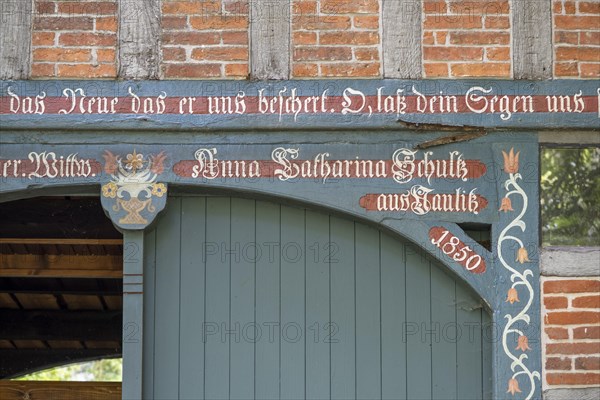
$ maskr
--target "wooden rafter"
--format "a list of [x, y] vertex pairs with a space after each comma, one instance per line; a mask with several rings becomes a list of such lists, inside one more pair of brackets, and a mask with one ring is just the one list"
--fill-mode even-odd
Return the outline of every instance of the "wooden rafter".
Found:
[[85, 278], [118, 278], [122, 277], [122, 257], [110, 255], [53, 255], [45, 254], [41, 255], [21, 254], [0, 254], [0, 277], [43, 277], [72, 278], [76, 277]]
[[85, 239], [77, 238], [73, 239], [59, 238], [0, 238], [0, 244], [12, 244], [35, 245], [122, 245], [123, 243], [122, 239]]

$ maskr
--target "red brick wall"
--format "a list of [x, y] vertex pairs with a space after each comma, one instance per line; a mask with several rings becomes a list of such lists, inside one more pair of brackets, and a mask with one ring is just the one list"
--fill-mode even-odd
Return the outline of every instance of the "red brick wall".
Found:
[[490, 77], [511, 78], [511, 56], [510, 5], [508, 0], [493, 1], [433, 0], [424, 0], [423, 37], [423, 65], [425, 77]]
[[117, 74], [116, 62], [117, 32], [117, 21], [116, 17], [117, 7], [116, 0], [91, 1], [53, 0], [55, 1], [35, 0], [35, 15], [33, 20], [32, 43], [32, 78], [114, 78]]
[[548, 388], [575, 386], [600, 386], [600, 277], [594, 278], [543, 278], [543, 322], [545, 350], [545, 382]]
[[556, 77], [587, 78], [600, 78], [600, 2], [596, 0], [587, 1], [554, 1], [553, 8], [554, 36], [554, 73]]
[[161, 46], [162, 60], [161, 70], [163, 78], [245, 78], [248, 74], [248, 28], [249, 24], [247, 0], [207, 0], [191, 0], [187, 1], [175, 0], [162, 0], [162, 42]]
[[380, 5], [378, 0], [320, 0], [316, 1], [294, 0], [292, 8], [292, 76], [297, 78], [316, 77], [379, 77], [381, 73], [380, 54], [379, 13]]

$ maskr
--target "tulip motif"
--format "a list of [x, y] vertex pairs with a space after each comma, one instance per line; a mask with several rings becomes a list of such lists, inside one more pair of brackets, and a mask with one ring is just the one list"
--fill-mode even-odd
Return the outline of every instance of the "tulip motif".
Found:
[[503, 197], [501, 201], [501, 205], [499, 211], [503, 211], [506, 212], [510, 211], [514, 211], [512, 207], [511, 201], [509, 197]]
[[520, 247], [517, 252], [517, 256], [516, 261], [520, 262], [519, 263], [523, 264], [526, 262], [530, 262], [529, 257], [528, 259], [528, 254], [527, 250], [523, 247]]
[[528, 337], [524, 335], [521, 335], [520, 337], [519, 335], [517, 347], [516, 346], [515, 350], [520, 350], [524, 352], [531, 349], [528, 344]]
[[508, 291], [507, 296], [507, 300], [506, 298], [505, 302], [509, 302], [512, 304], [515, 302], [519, 302], [519, 299], [517, 290], [514, 288], [510, 288]]
[[515, 393], [521, 393], [518, 382], [515, 378], [511, 378], [508, 382], [508, 388], [507, 393], [510, 393], [514, 396]]
[[513, 148], [511, 148], [508, 154], [504, 151], [502, 151], [503, 156], [504, 160], [504, 170], [506, 173], [513, 174], [518, 172], [519, 166], [519, 157], [520, 151], [515, 154]]

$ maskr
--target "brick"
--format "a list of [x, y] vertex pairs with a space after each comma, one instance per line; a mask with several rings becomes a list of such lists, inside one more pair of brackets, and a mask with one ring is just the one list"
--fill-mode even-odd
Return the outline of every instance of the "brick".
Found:
[[51, 77], [55, 76], [55, 64], [37, 63], [33, 63], [31, 67], [31, 76], [34, 78]]
[[565, 13], [568, 14], [575, 14], [576, 12], [576, 6], [574, 1], [565, 1], [563, 5]]
[[592, 47], [586, 47], [582, 46], [574, 47], [569, 47], [561, 46], [556, 48], [556, 60], [561, 61], [573, 60], [582, 61], [593, 61], [600, 62], [600, 52], [598, 48]]
[[358, 15], [353, 17], [354, 27], [362, 29], [379, 29], [379, 16]]
[[458, 45], [490, 45], [494, 44], [499, 45], [508, 45], [510, 42], [510, 34], [505, 32], [450, 32], [450, 43]]
[[375, 48], [358, 48], [354, 50], [354, 53], [356, 60], [361, 61], [369, 61], [378, 60], [380, 59], [379, 54], [379, 50]]
[[548, 281], [544, 282], [543, 288], [545, 293], [575, 293], [596, 292], [600, 292], [600, 280], [566, 280], [556, 280]]
[[591, 343], [550, 343], [546, 345], [546, 354], [563, 354], [567, 355], [572, 354], [596, 354], [600, 353], [600, 342], [595, 342]]
[[573, 335], [574, 339], [600, 339], [600, 326], [587, 326], [585, 327], [577, 327], [573, 329]]
[[220, 43], [220, 34], [213, 32], [169, 32], [164, 34], [163, 32], [162, 39], [163, 44], [184, 45], [212, 45]]
[[484, 27], [488, 29], [506, 29], [510, 28], [510, 18], [507, 16], [501, 16], [496, 15], [492, 16], [486, 16], [484, 20]]
[[552, 296], [550, 297], [544, 297], [544, 306], [548, 309], [564, 309], [568, 308], [568, 299], [565, 297], [560, 297]]
[[558, 328], [554, 327], [552, 328], [545, 328], [545, 332], [549, 339], [553, 340], [568, 339], [569, 337], [569, 333], [567, 329], [563, 328]]
[[588, 78], [600, 78], [600, 63], [581, 63], [580, 65], [581, 77]]
[[84, 46], [116, 46], [116, 35], [112, 34], [81, 33], [62, 33], [59, 37], [59, 44], [67, 46], [75, 46], [79, 47]]
[[548, 384], [553, 385], [597, 385], [600, 381], [600, 374], [596, 373], [547, 373], [546, 378]]
[[450, 61], [462, 61], [466, 60], [481, 61], [483, 60], [483, 49], [480, 47], [435, 47], [425, 46], [423, 49], [423, 56], [425, 60]]
[[226, 64], [225, 67], [225, 76], [234, 77], [238, 77], [243, 78], [247, 77], [249, 73], [248, 68], [248, 64]]
[[427, 78], [442, 77], [448, 77], [448, 63], [425, 63], [424, 66], [425, 75]]
[[423, 5], [423, 10], [425, 14], [446, 14], [447, 12], [447, 5], [445, 1], [441, 0], [424, 0]]
[[600, 46], [600, 31], [592, 32], [594, 31], [588, 31], [586, 32], [579, 32], [579, 40], [582, 45], [591, 45]]
[[53, 2], [38, 2], [40, 1], [36, 2], [36, 10], [38, 14], [54, 14], [56, 11], [56, 4]]
[[346, 0], [320, 0], [320, 12], [327, 14], [337, 14], [360, 13], [379, 13], [379, 0], [354, 0], [350, 1]]
[[352, 51], [350, 47], [300, 47], [294, 49], [293, 59], [296, 61], [327, 61], [352, 60]]
[[175, 1], [163, 1], [162, 8], [163, 15], [175, 14], [176, 15], [196, 15], [200, 14], [207, 15], [213, 15], [221, 13], [221, 1], [181, 1], [177, 0]]
[[40, 61], [69, 62], [87, 62], [91, 61], [91, 50], [87, 49], [53, 48], [38, 48], [33, 50], [32, 57], [34, 61]]
[[248, 14], [249, 10], [249, 6], [248, 1], [238, 0], [223, 0], [223, 9], [228, 13], [233, 14], [244, 15]]
[[116, 77], [116, 66], [113, 64], [101, 64], [97, 65], [85, 64], [59, 64], [57, 77], [68, 78], [109, 78]]
[[554, 1], [553, 6], [553, 13], [556, 14], [562, 14], [563, 10], [562, 3], [562, 1]]
[[565, 31], [556, 31], [554, 37], [555, 35], [555, 43], [558, 44], [570, 44], [577, 45], [579, 42], [579, 33], [577, 32]]
[[572, 306], [576, 308], [600, 308], [600, 295], [595, 295], [591, 296], [585, 296], [577, 297], [572, 300]]
[[486, 55], [488, 60], [495, 61], [510, 61], [510, 48], [508, 47], [494, 47], [492, 48], [487, 48], [486, 51]]
[[174, 30], [182, 30], [187, 29], [187, 16], [163, 16], [161, 19], [161, 25], [163, 29]]
[[435, 44], [435, 42], [433, 32], [429, 31], [424, 31], [423, 33], [422, 44], [425, 45], [431, 45]]
[[351, 25], [351, 21], [350, 17], [344, 16], [301, 16], [294, 19], [292, 23], [293, 25], [293, 30], [337, 30], [348, 29]]
[[294, 32], [293, 35], [293, 41], [294, 45], [313, 45], [317, 44], [317, 33], [313, 32]]
[[248, 18], [240, 16], [226, 16], [222, 15], [220, 16], [213, 16], [209, 17], [205, 16], [197, 17], [190, 17], [189, 23], [192, 28], [198, 30], [233, 30], [248, 29]]
[[545, 319], [547, 324], [552, 325], [572, 325], [589, 324], [600, 323], [600, 312], [587, 312], [581, 311], [579, 312], [551, 312], [546, 315]]
[[100, 1], [96, 1], [92, 2], [62, 2], [58, 3], [58, 12], [68, 14], [76, 14], [95, 15], [93, 16], [101, 15], [105, 15], [116, 14], [117, 8], [116, 2]]
[[441, 45], [446, 45], [448, 34], [448, 32], [444, 31], [437, 31], [439, 32], [435, 32], [435, 40], [436, 44]]
[[94, 25], [93, 19], [88, 17], [39, 17], [34, 19], [33, 26], [34, 31], [35, 30], [92, 30]]
[[55, 33], [53, 32], [33, 32], [32, 37], [32, 46], [43, 46], [54, 45], [55, 39]]
[[293, 2], [292, 9], [292, 15], [312, 15], [317, 14], [317, 1], [299, 1], [297, 0]]
[[599, 27], [599, 22], [598, 17], [594, 16], [566, 16], [558, 15], [554, 18], [555, 27], [559, 29], [568, 29], [581, 30], [588, 29], [597, 30]]
[[116, 17], [102, 17], [96, 19], [96, 30], [99, 31], [104, 31], [117, 32], [118, 23]]
[[451, 64], [451, 75], [455, 77], [510, 77], [510, 63], [476, 63], [464, 64]]
[[586, 14], [600, 14], [600, 2], [596, 1], [582, 1], [578, 2], [578, 9], [579, 13]]
[[205, 47], [203, 48], [197, 48], [192, 50], [191, 58], [197, 60], [211, 60], [234, 61], [248, 61], [248, 47]]
[[545, 366], [546, 370], [571, 370], [571, 366], [572, 362], [570, 358], [549, 357], [546, 359]]
[[314, 77], [318, 76], [318, 66], [315, 64], [294, 64], [293, 67], [292, 75], [295, 77]]
[[359, 32], [349, 31], [347, 32], [335, 32], [337, 33], [327, 32], [321, 33], [319, 39], [320, 44], [327, 45], [373, 45], [379, 43], [379, 34], [375, 32]]
[[163, 66], [164, 76], [168, 78], [212, 78], [221, 76], [221, 64], [167, 64]]
[[424, 24], [425, 29], [476, 29], [482, 27], [482, 18], [478, 15], [426, 15], [423, 25]]
[[486, 15], [493, 14], [508, 14], [510, 9], [509, 1], [505, 0], [499, 1], [453, 1], [449, 2], [449, 8], [452, 13], [458, 14], [458, 13]]
[[227, 31], [221, 33], [221, 37], [224, 44], [235, 45], [248, 45], [248, 32], [244, 31], [234, 32]]
[[114, 63], [116, 59], [116, 53], [115, 49], [98, 49], [97, 52], [97, 60], [98, 62], [107, 63]]
[[575, 359], [575, 369], [580, 370], [600, 370], [600, 357], [579, 357]]
[[164, 61], [185, 61], [186, 59], [186, 51], [184, 48], [174, 47], [163, 47], [162, 50], [162, 57]]
[[375, 77], [380, 75], [380, 63], [352, 63], [350, 64], [327, 64], [321, 65], [321, 70], [322, 76], [331, 77]]
[[554, 75], [558, 77], [575, 77], [579, 76], [579, 71], [577, 62], [564, 62], [562, 63], [555, 63], [554, 68]]

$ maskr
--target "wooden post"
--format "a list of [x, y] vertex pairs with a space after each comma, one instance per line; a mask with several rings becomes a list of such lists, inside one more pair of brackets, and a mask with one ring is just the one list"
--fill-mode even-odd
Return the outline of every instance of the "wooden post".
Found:
[[552, 77], [552, 0], [538, 0], [534, 1], [524, 0], [515, 0], [512, 4], [513, 48], [513, 74], [515, 79], [547, 79]]
[[0, 80], [27, 79], [30, 73], [30, 56], [32, 24], [32, 1], [20, 0], [13, 0], [0, 2]]
[[249, 12], [250, 22], [250, 40], [251, 74], [254, 79], [288, 79], [290, 75], [290, 0], [269, 1], [261, 0], [251, 0]]
[[381, 21], [382, 19], [383, 68], [384, 78], [416, 79], [420, 79], [422, 75], [422, 48], [421, 44], [422, 38], [422, 0], [382, 0]]
[[142, 376], [143, 354], [143, 253], [144, 230], [137, 231], [124, 231], [123, 278], [123, 365], [122, 396], [123, 400], [137, 400], [142, 399]]

